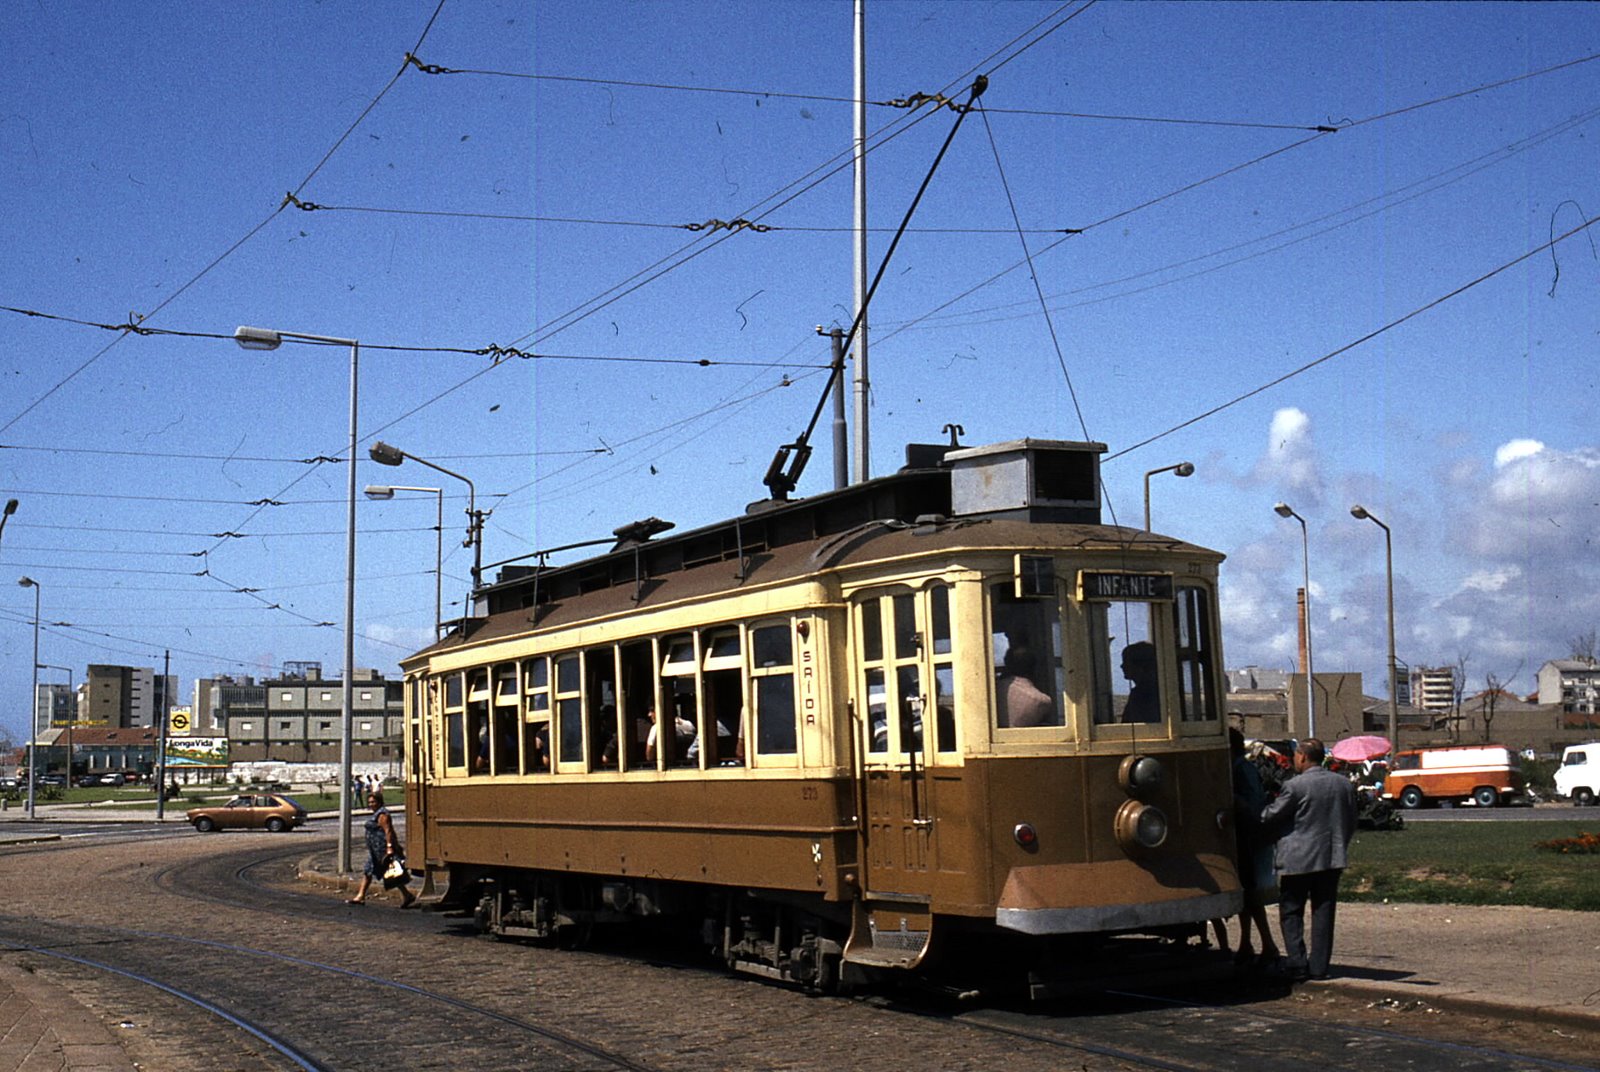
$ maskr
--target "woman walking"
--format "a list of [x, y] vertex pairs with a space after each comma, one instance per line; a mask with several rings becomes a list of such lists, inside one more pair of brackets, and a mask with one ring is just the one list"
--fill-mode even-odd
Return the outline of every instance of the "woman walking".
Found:
[[375, 877], [388, 889], [392, 882], [402, 893], [402, 908], [411, 908], [416, 902], [416, 895], [408, 889], [409, 876], [403, 870], [399, 879], [386, 879], [385, 872], [393, 861], [403, 861], [404, 851], [381, 791], [373, 790], [367, 796], [368, 805], [372, 810], [364, 825], [364, 837], [369, 856], [357, 893], [346, 902], [353, 905], [363, 905]]

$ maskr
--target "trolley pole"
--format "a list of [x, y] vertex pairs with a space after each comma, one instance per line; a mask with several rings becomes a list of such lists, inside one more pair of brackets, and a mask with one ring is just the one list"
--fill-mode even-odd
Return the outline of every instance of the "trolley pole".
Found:
[[166, 650], [164, 656], [163, 675], [161, 692], [162, 700], [161, 710], [156, 713], [159, 723], [155, 776], [157, 800], [156, 805], [156, 817], [158, 821], [164, 820], [165, 802], [167, 740], [171, 701], [167, 689], [170, 678], [170, 650]]

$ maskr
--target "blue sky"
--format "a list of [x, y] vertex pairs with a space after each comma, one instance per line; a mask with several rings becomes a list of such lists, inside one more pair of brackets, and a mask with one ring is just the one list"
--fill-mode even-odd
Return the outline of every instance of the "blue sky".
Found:
[[[815, 326], [849, 323], [850, 172], [827, 173], [851, 140], [850, 6], [829, 3], [425, 3], [24, 4], [0, 16], [0, 497], [20, 500], [0, 545], [0, 726], [20, 735], [29, 694], [33, 593], [9, 582], [25, 574], [42, 583], [41, 663], [158, 665], [168, 649], [185, 696], [197, 675], [273, 672], [290, 659], [342, 664], [344, 468], [347, 414], [348, 351], [300, 345], [246, 353], [227, 337], [241, 324], [362, 340], [360, 481], [446, 488], [446, 599], [461, 607], [472, 556], [460, 545], [464, 485], [414, 464], [390, 470], [365, 459], [374, 437], [472, 477], [487, 508], [486, 563], [597, 536], [651, 514], [692, 528], [754, 501], [775, 448], [799, 434], [818, 400], [828, 349]], [[983, 71], [990, 87], [956, 135], [886, 273], [871, 315], [873, 472], [892, 471], [907, 441], [936, 442], [953, 421], [973, 444], [1027, 436], [1105, 441], [1108, 505], [1122, 523], [1141, 523], [1144, 472], [1190, 459], [1195, 476], [1153, 478], [1155, 528], [1222, 550], [1227, 662], [1292, 668], [1300, 528], [1271, 510], [1283, 499], [1309, 520], [1317, 669], [1362, 671], [1368, 693], [1383, 694], [1383, 532], [1347, 513], [1357, 500], [1394, 528], [1399, 658], [1414, 665], [1466, 662], [1473, 688], [1490, 672], [1528, 692], [1538, 666], [1600, 623], [1600, 443], [1594, 424], [1598, 265], [1587, 233], [1538, 251], [1600, 210], [1600, 15], [1592, 5], [902, 3], [869, 2], [867, 96], [875, 102], [964, 89]], [[431, 636], [434, 497], [359, 503], [357, 664], [386, 670]], [[872, 106], [869, 208], [874, 269], [956, 116], [951, 111]], [[800, 494], [831, 486], [825, 422]], [[771, 230], [689, 230], [685, 225], [738, 218]], [[75, 322], [139, 325], [177, 335], [116, 332]], [[473, 355], [494, 345], [539, 357]]]

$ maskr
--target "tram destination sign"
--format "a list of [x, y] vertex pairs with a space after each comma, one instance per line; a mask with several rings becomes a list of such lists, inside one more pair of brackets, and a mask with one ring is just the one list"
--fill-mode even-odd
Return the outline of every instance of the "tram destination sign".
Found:
[[1174, 579], [1171, 573], [1146, 573], [1099, 571], [1080, 571], [1080, 598], [1084, 600], [1169, 601], [1174, 598]]

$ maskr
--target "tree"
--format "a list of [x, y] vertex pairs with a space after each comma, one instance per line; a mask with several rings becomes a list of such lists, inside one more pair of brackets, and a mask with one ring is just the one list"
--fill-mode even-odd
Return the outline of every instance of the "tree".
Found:
[[1570, 655], [1572, 659], [1594, 665], [1597, 661], [1597, 653], [1600, 653], [1600, 636], [1594, 628], [1576, 635], [1569, 640]]
[[1452, 740], [1460, 741], [1460, 728], [1462, 720], [1462, 705], [1467, 679], [1466, 673], [1470, 655], [1462, 651], [1458, 655], [1453, 667], [1452, 687], [1453, 691], [1453, 706], [1451, 722]]
[[1498, 700], [1501, 695], [1505, 695], [1510, 684], [1520, 673], [1524, 664], [1520, 662], [1509, 676], [1502, 678], [1493, 672], [1486, 672], [1484, 680], [1486, 692], [1483, 713], [1484, 722], [1483, 743], [1489, 743]]

